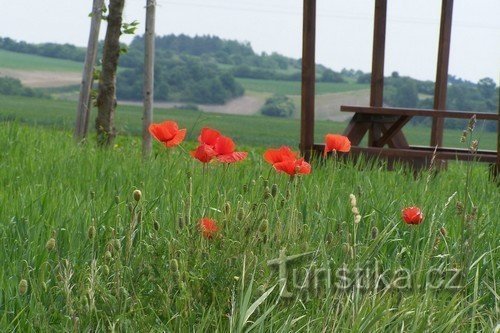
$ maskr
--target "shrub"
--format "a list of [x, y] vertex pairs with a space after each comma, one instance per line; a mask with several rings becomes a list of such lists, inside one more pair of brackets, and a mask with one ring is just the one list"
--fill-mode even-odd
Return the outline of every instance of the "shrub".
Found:
[[264, 105], [260, 110], [263, 115], [275, 117], [291, 117], [295, 110], [295, 106], [288, 96], [275, 94], [271, 97], [267, 99]]

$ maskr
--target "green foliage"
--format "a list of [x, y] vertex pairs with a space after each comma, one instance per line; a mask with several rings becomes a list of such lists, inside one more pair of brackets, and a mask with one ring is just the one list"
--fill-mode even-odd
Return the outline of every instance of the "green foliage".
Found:
[[[284, 81], [272, 80], [250, 79], [237, 78], [237, 82], [241, 83], [244, 88], [248, 91], [277, 94], [288, 95], [300, 95], [301, 91], [301, 81]], [[342, 83], [318, 82], [315, 87], [316, 94], [324, 94], [360, 90], [369, 89], [369, 85], [346, 82]]]
[[285, 95], [276, 94], [271, 97], [267, 99], [265, 103], [260, 110], [261, 114], [268, 116], [275, 117], [279, 117], [284, 118], [291, 117], [295, 111], [295, 106], [293, 102]]
[[0, 95], [18, 96], [35, 97], [44, 97], [44, 94], [38, 91], [31, 89], [32, 88], [27, 88], [22, 85], [20, 80], [9, 77], [0, 77]]
[[347, 81], [342, 77], [342, 75], [341, 74], [332, 70], [328, 69], [326, 69], [323, 73], [321, 77], [321, 81], [324, 82], [342, 83]]
[[[451, 162], [448, 170], [433, 174], [416, 176], [400, 167], [389, 173], [376, 165], [328, 160], [323, 163], [313, 163], [313, 174], [290, 181], [262, 161], [261, 150], [250, 150], [248, 161], [226, 168], [220, 165], [200, 166], [182, 149], [166, 150], [156, 143], [154, 158], [142, 160], [140, 138], [119, 136], [115, 147], [105, 151], [95, 148], [94, 143], [75, 145], [70, 131], [60, 131], [2, 123], [0, 127], [0, 147], [2, 154], [0, 205], [3, 221], [0, 225], [0, 285], [1, 295], [0, 327], [2, 331], [37, 332], [100, 331], [233, 332], [309, 332], [491, 332], [497, 323], [498, 271], [498, 186], [487, 179], [487, 167], [474, 164], [470, 174], [469, 199], [478, 207], [474, 215], [468, 214], [467, 243], [462, 242], [462, 232], [455, 207], [463, 198], [465, 164]], [[345, 291], [335, 289], [336, 269], [372, 269], [375, 261], [386, 279], [401, 267], [411, 272], [412, 288], [407, 290], [374, 290], [362, 280], [361, 288]], [[437, 274], [455, 268], [462, 269], [461, 288], [457, 290], [431, 290], [424, 287], [426, 273], [431, 269]], [[313, 255], [289, 264], [287, 289], [294, 297], [283, 299], [278, 270], [267, 265], [284, 248], [289, 256], [313, 251]], [[425, 214], [424, 222], [416, 227], [403, 224], [400, 218], [401, 207], [419, 205]], [[201, 237], [196, 223], [204, 215], [215, 219], [220, 227], [220, 236], [209, 240]], [[356, 194], [361, 223], [354, 225], [349, 197], [350, 193]], [[305, 277], [305, 269], [331, 268], [331, 275]], [[276, 184], [276, 196], [263, 196], [269, 184]], [[135, 202], [132, 192], [141, 189], [142, 198]], [[316, 291], [311, 285], [317, 278], [322, 286]], [[326, 278], [332, 278], [331, 290], [326, 289]], [[269, 222], [265, 231], [259, 227], [264, 219]], [[187, 150], [195, 146], [194, 141], [183, 144]], [[310, 287], [299, 290], [303, 279]], [[467, 261], [463, 260], [464, 249], [468, 251]], [[228, 202], [232, 210], [224, 209]]]
[[0, 49], [21, 53], [25, 53], [47, 57], [71, 60], [81, 62], [83, 62], [85, 58], [85, 48], [76, 46], [69, 44], [44, 43], [42, 44], [32, 44], [22, 41], [18, 42], [10, 38], [6, 37], [4, 38], [0, 37]]

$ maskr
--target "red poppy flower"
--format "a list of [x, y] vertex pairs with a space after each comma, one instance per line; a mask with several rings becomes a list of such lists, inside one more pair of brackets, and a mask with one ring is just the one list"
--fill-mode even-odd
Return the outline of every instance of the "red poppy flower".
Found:
[[203, 163], [207, 163], [211, 161], [217, 154], [214, 149], [210, 146], [206, 144], [200, 144], [195, 150], [191, 151], [191, 155], [198, 160]]
[[235, 144], [231, 138], [223, 136], [219, 136], [215, 145], [215, 149], [216, 155], [217, 160], [224, 163], [231, 163], [235, 162], [240, 161], [246, 158], [248, 153], [246, 152], [235, 152]]
[[324, 152], [325, 156], [328, 152], [334, 151], [343, 152], [349, 152], [351, 148], [351, 142], [346, 136], [334, 134], [327, 134], [325, 137], [325, 148]]
[[176, 122], [168, 120], [161, 123], [152, 123], [148, 128], [151, 135], [157, 140], [163, 144], [167, 147], [172, 147], [176, 146], [181, 143], [184, 139], [186, 134], [186, 129], [179, 129]]
[[286, 160], [296, 160], [298, 156], [298, 154], [292, 151], [289, 147], [285, 146], [283, 146], [277, 149], [267, 149], [263, 156], [265, 160], [269, 163], [273, 165], [277, 163], [282, 162]]
[[201, 231], [204, 238], [211, 239], [217, 233], [219, 228], [218, 227], [215, 220], [208, 218], [202, 218], [199, 222], [199, 227]]
[[420, 208], [413, 206], [412, 207], [408, 207], [403, 209], [402, 212], [402, 219], [403, 219], [405, 223], [409, 224], [416, 225], [420, 224], [423, 220], [424, 217], [422, 212]]
[[204, 163], [208, 163], [214, 158], [223, 163], [231, 163], [243, 160], [247, 157], [247, 152], [235, 152], [235, 144], [231, 138], [222, 135], [219, 131], [209, 128], [203, 128], [198, 139], [200, 143], [196, 150], [192, 151], [191, 155]]
[[199, 143], [201, 144], [205, 144], [213, 147], [217, 143], [217, 139], [222, 135], [219, 131], [206, 127], [202, 128], [200, 136], [198, 138]]
[[291, 176], [294, 176], [298, 174], [309, 174], [311, 171], [311, 166], [309, 163], [305, 162], [303, 158], [299, 159], [294, 160], [290, 159], [280, 162], [273, 164], [273, 166], [278, 172], [282, 172], [286, 173]]

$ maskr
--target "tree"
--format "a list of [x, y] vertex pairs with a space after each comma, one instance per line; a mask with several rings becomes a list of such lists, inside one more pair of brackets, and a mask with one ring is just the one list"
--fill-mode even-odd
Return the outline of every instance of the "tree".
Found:
[[323, 73], [321, 79], [322, 82], [326, 82], [339, 83], [345, 82], [345, 81], [341, 74], [333, 71], [334, 70], [328, 69], [326, 69]]
[[264, 105], [261, 109], [261, 112], [263, 115], [275, 117], [291, 117], [295, 110], [295, 106], [292, 101], [285, 95], [276, 94], [271, 97], [267, 99]]
[[107, 18], [108, 23], [104, 42], [102, 62], [102, 71], [99, 78], [99, 89], [97, 101], [98, 112], [95, 125], [97, 132], [97, 140], [99, 145], [104, 146], [109, 146], [113, 141], [116, 134], [114, 126], [114, 117], [116, 106], [116, 74], [121, 47], [119, 41], [121, 33], [122, 21], [122, 17], [125, 0], [110, 0], [109, 9], [109, 14]]

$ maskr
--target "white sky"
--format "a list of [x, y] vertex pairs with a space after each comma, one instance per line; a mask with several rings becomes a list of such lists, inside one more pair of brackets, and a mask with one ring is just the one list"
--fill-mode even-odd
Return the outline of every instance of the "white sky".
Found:
[[[157, 34], [217, 35], [223, 38], [250, 42], [256, 52], [276, 52], [295, 58], [301, 58], [302, 0], [157, 0]], [[388, 16], [386, 46], [386, 76], [394, 71], [420, 79], [434, 80], [437, 55], [437, 47], [441, 0], [388, 0]], [[454, 9], [449, 73], [470, 80], [475, 81], [488, 76], [499, 82], [500, 68], [500, 0], [454, 0]], [[317, 0], [317, 22], [316, 61], [338, 71], [344, 67], [370, 71], [372, 39], [374, 0]], [[86, 46], [90, 23], [88, 16], [92, 6], [92, 0], [0, 0], [0, 36], [37, 43], [46, 42], [70, 43], [81, 46]], [[141, 21], [140, 34], [144, 29], [144, 5], [147, 0], [126, 0], [125, 22], [136, 20]], [[101, 29], [101, 38], [104, 38], [105, 24]], [[122, 41], [129, 42], [132, 37], [125, 37]]]

